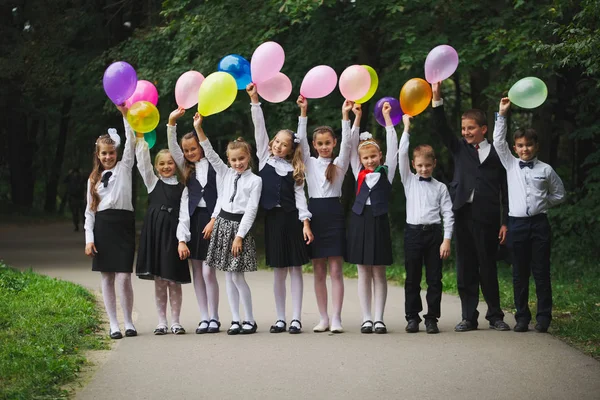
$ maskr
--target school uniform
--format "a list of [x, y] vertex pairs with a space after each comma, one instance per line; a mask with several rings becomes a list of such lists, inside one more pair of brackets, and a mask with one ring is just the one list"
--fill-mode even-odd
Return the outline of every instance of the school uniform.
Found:
[[[419, 314], [423, 309], [420, 293], [421, 289], [422, 266], [425, 265], [427, 288], [426, 296], [428, 311], [423, 318], [437, 321], [441, 314], [442, 282], [442, 260], [440, 256], [440, 247], [444, 239], [451, 239], [454, 220], [452, 209], [452, 204], [448, 190], [445, 185], [432, 177], [424, 178], [410, 171], [409, 147], [410, 133], [404, 132], [401, 138], [398, 152], [399, 158], [399, 170], [406, 198], [406, 222], [404, 246], [406, 275], [405, 286], [405, 313], [407, 322], [414, 319], [421, 321]], [[442, 229], [440, 213], [442, 214], [444, 225]]]
[[397, 162], [398, 141], [394, 127], [386, 127], [386, 149], [385, 164], [374, 171], [366, 170], [361, 164], [358, 152], [359, 136], [355, 134], [352, 138], [350, 164], [357, 183], [356, 188], [356, 197], [350, 214], [347, 232], [347, 244], [346, 261], [353, 264], [368, 265], [389, 265], [393, 263], [390, 227], [388, 213], [389, 203], [393, 179]]
[[[218, 199], [218, 184], [221, 179], [205, 157], [195, 163], [195, 173], [188, 180], [186, 187], [182, 193], [180, 211], [180, 224], [178, 237], [185, 237], [190, 251], [190, 258], [194, 260], [206, 260], [210, 239], [204, 239], [203, 230], [210, 220]], [[177, 142], [176, 127], [167, 125], [167, 134], [169, 150], [180, 172], [185, 170], [185, 160], [184, 155]]]
[[[212, 215], [216, 219], [211, 237], [206, 260], [209, 266], [223, 271], [236, 272], [248, 272], [257, 270], [256, 243], [250, 231], [257, 214], [262, 186], [262, 179], [253, 173], [250, 168], [241, 173], [227, 166], [216, 153], [208, 139], [200, 143], [205, 153], [206, 157], [222, 179], [222, 188], [217, 205]], [[242, 250], [240, 254], [234, 257], [232, 253], [232, 244], [237, 235], [242, 238]]]
[[260, 103], [251, 105], [251, 112], [255, 130], [255, 137], [259, 162], [259, 175], [262, 180], [260, 206], [266, 210], [265, 217], [265, 250], [266, 262], [268, 266], [277, 268], [282, 267], [300, 266], [309, 262], [308, 247], [303, 240], [303, 221], [311, 218], [312, 214], [308, 210], [304, 189], [304, 184], [297, 185], [293, 178], [293, 167], [290, 161], [271, 155], [269, 149], [269, 140]]
[[178, 241], [176, 236], [181, 196], [185, 186], [178, 182], [176, 174], [167, 178], [155, 176], [148, 146], [144, 139], [138, 139], [136, 145], [136, 156], [138, 161], [137, 165], [148, 192], [148, 206], [140, 236], [140, 240], [136, 263], [136, 274], [139, 278], [153, 280], [157, 277], [177, 283], [191, 283], [191, 278], [187, 260], [181, 260], [178, 253]]
[[124, 118], [125, 133], [126, 139], [124, 146], [122, 159], [110, 170], [104, 170], [100, 180], [96, 185], [100, 201], [96, 211], [91, 211], [90, 179], [87, 183], [87, 203], [85, 213], [85, 229], [86, 243], [94, 243], [98, 253], [93, 257], [92, 270], [102, 272], [132, 272], [135, 249], [135, 220], [132, 202], [132, 171], [134, 160], [135, 134], [128, 123]]
[[[341, 256], [345, 255], [345, 221], [343, 208], [340, 199], [342, 192], [342, 184], [349, 165], [350, 143], [351, 135], [355, 134], [351, 129], [349, 120], [342, 121], [342, 138], [339, 156], [334, 159], [320, 157], [316, 158], [311, 156], [307, 135], [307, 117], [299, 117], [298, 134], [302, 148], [303, 159], [306, 169], [306, 179], [309, 197], [308, 208], [312, 215], [311, 228], [315, 240], [309, 245], [311, 259]], [[326, 170], [331, 163], [336, 166], [335, 176], [330, 183], [326, 178]]]
[[548, 209], [564, 201], [565, 193], [563, 183], [551, 166], [536, 159], [525, 162], [512, 155], [506, 140], [507, 126], [505, 116], [498, 116], [494, 131], [494, 146], [507, 172], [509, 203], [508, 234], [507, 240], [513, 263], [514, 298], [516, 310], [515, 319], [527, 323], [531, 321], [531, 313], [528, 305], [529, 295], [529, 277], [532, 273], [536, 285], [537, 305], [536, 320], [547, 327], [552, 319], [552, 296], [550, 272], [551, 230], [547, 215]]

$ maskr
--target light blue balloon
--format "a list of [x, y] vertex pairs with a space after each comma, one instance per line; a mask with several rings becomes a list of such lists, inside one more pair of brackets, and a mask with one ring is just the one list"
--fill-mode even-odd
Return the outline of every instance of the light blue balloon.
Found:
[[236, 82], [238, 90], [245, 90], [246, 86], [251, 82], [251, 76], [250, 63], [246, 59], [239, 55], [235, 54], [231, 54], [222, 58], [219, 62], [218, 67], [218, 71], [226, 72], [233, 76]]

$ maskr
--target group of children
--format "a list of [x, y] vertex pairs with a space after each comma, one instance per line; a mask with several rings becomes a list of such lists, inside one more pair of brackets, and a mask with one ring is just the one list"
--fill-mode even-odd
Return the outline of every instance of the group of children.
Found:
[[[303, 289], [302, 266], [312, 259], [315, 291], [320, 319], [313, 332], [343, 333], [341, 314], [344, 294], [342, 267], [344, 261], [357, 265], [359, 298], [362, 314], [361, 333], [387, 333], [383, 317], [387, 295], [386, 266], [392, 264], [392, 244], [388, 211], [393, 179], [397, 164], [406, 195], [405, 262], [406, 273], [405, 294], [406, 332], [418, 332], [423, 308], [420, 295], [423, 263], [426, 271], [428, 311], [424, 316], [427, 333], [438, 333], [442, 292], [442, 260], [449, 257], [453, 229], [456, 237], [458, 287], [462, 305], [462, 320], [454, 329], [459, 332], [477, 329], [479, 285], [487, 303], [490, 329], [509, 330], [500, 307], [495, 255], [497, 246], [507, 238], [513, 259], [517, 331], [527, 331], [531, 316], [528, 306], [528, 279], [533, 271], [538, 296], [537, 331], [545, 332], [550, 324], [552, 303], [550, 280], [550, 229], [546, 216], [547, 209], [565, 198], [562, 183], [552, 168], [536, 159], [537, 135], [531, 130], [515, 132], [515, 150], [520, 158], [513, 158], [506, 142], [506, 116], [511, 102], [502, 98], [492, 146], [485, 138], [487, 124], [483, 111], [469, 110], [462, 117], [462, 140], [455, 136], [446, 124], [439, 84], [433, 84], [433, 119], [435, 128], [454, 158], [454, 181], [447, 187], [432, 177], [437, 161], [432, 146], [422, 144], [414, 148], [411, 173], [409, 156], [410, 116], [403, 115], [404, 130], [399, 144], [390, 114], [389, 102], [382, 107], [386, 126], [386, 155], [384, 159], [379, 143], [368, 131], [359, 134], [362, 106], [346, 100], [342, 107], [342, 134], [339, 156], [333, 156], [338, 141], [331, 126], [320, 126], [313, 130], [312, 144], [319, 157], [312, 157], [307, 135], [308, 101], [300, 95], [297, 101], [300, 111], [297, 133], [284, 128], [270, 140], [255, 85], [247, 85], [255, 134], [258, 176], [252, 172], [252, 148], [242, 137], [227, 144], [227, 164], [220, 159], [203, 130], [201, 115], [194, 115], [194, 131], [187, 134], [177, 143], [176, 122], [186, 111], [180, 108], [170, 114], [167, 132], [169, 149], [159, 151], [152, 166], [147, 142], [136, 136], [124, 118], [126, 140], [121, 161], [116, 161], [120, 138], [113, 130], [97, 139], [93, 170], [88, 181], [85, 218], [86, 254], [93, 257], [93, 270], [101, 272], [103, 297], [110, 324], [110, 338], [122, 338], [116, 314], [115, 287], [119, 289], [125, 322], [125, 337], [138, 335], [132, 320], [133, 293], [131, 278], [135, 248], [135, 225], [130, 189], [135, 155], [150, 201], [141, 233], [136, 266], [137, 277], [154, 280], [158, 322], [154, 335], [186, 333], [180, 322], [183, 283], [194, 283], [201, 319], [195, 333], [219, 333], [221, 324], [218, 313], [219, 291], [215, 270], [225, 271], [227, 295], [233, 320], [227, 334], [253, 334], [257, 329], [252, 307], [252, 297], [244, 273], [257, 270], [256, 247], [251, 231], [260, 204], [265, 211], [265, 264], [273, 268], [276, 319], [269, 332], [300, 333]], [[356, 181], [355, 200], [347, 219], [340, 201], [343, 180], [350, 165]], [[286, 315], [286, 279], [289, 272], [291, 282], [292, 316], [288, 326]], [[329, 317], [326, 278], [328, 264], [332, 283], [333, 314]], [[167, 301], [171, 307], [171, 327], [167, 323]], [[192, 259], [192, 276], [186, 259]], [[245, 319], [239, 317], [241, 301]], [[351, 111], [355, 116], [352, 127], [349, 117]], [[303, 188], [307, 182], [309, 201]], [[118, 106], [124, 117], [128, 110]]]

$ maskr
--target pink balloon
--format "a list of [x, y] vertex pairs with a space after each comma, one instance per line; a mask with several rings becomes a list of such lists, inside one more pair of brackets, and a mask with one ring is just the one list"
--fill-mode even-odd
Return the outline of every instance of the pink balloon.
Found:
[[341, 93], [345, 99], [352, 101], [358, 100], [365, 96], [370, 88], [371, 82], [371, 78], [367, 69], [360, 65], [353, 65], [346, 68], [341, 75], [339, 79], [339, 88]]
[[286, 100], [290, 95], [292, 91], [292, 84], [289, 78], [285, 74], [278, 72], [273, 78], [256, 85], [258, 93], [262, 98], [272, 103], [278, 103]]
[[187, 71], [178, 78], [175, 88], [175, 98], [178, 106], [187, 109], [194, 107], [198, 102], [198, 92], [201, 85], [205, 78], [202, 74], [196, 71]]
[[158, 93], [156, 87], [151, 82], [144, 80], [138, 80], [137, 83], [136, 88], [133, 94], [130, 98], [126, 100], [126, 107], [130, 108], [132, 104], [133, 104], [139, 101], [147, 101], [153, 104], [153, 105], [157, 105], [158, 99]]
[[335, 88], [337, 84], [337, 74], [331, 67], [324, 65], [320, 65], [309, 70], [305, 76], [301, 85], [300, 92], [301, 95], [306, 98], [311, 98], [315, 99], [324, 97], [330, 94]]
[[426, 80], [430, 83], [440, 82], [450, 77], [457, 69], [459, 61], [458, 55], [456, 51], [453, 47], [446, 45], [440, 45], [431, 50], [426, 59], [425, 64], [425, 74]]
[[258, 84], [266, 81], [275, 76], [281, 69], [285, 60], [285, 53], [282, 47], [278, 43], [271, 41], [261, 44], [254, 52], [251, 59], [251, 70], [252, 82]]

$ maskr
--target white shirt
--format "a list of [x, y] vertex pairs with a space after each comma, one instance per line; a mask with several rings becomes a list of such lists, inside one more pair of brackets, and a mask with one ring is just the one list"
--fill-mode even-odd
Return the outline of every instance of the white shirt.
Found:
[[[244, 238], [251, 228], [255, 219], [257, 214], [262, 187], [262, 179], [258, 176], [252, 173], [251, 169], [245, 170], [241, 175], [232, 168], [228, 167], [221, 159], [214, 150], [208, 139], [200, 143], [205, 152], [205, 156], [213, 167], [222, 178], [222, 185], [217, 204], [211, 218], [216, 218], [221, 210], [234, 214], [243, 214], [236, 236]], [[235, 180], [238, 175], [240, 176], [237, 182], [237, 188], [235, 196], [231, 202], [231, 199], [234, 193]]]
[[147, 188], [147, 192], [151, 193], [160, 179], [165, 183], [169, 185], [178, 185], [178, 180], [176, 175], [166, 178], [161, 176], [157, 176], [154, 172], [153, 166], [151, 161], [149, 148], [147, 142], [142, 138], [136, 138], [136, 146], [135, 148], [137, 161], [137, 166], [144, 183]]
[[329, 158], [316, 157], [311, 157], [310, 149], [307, 136], [307, 117], [299, 117], [298, 128], [298, 134], [302, 148], [303, 161], [306, 167], [306, 178], [308, 189], [309, 198], [320, 198], [341, 197], [342, 193], [342, 184], [349, 165], [349, 156], [351, 149], [351, 136], [353, 132], [351, 129], [349, 120], [342, 121], [342, 140], [340, 146], [339, 156], [333, 160], [333, 164], [337, 167], [334, 179], [331, 183], [326, 178], [326, 171], [332, 160]]
[[[293, 166], [291, 162], [271, 154], [269, 148], [269, 139], [262, 110], [259, 103], [251, 103], [251, 113], [253, 122], [255, 129], [255, 138], [257, 150], [257, 156], [259, 160], [259, 171], [263, 169], [267, 163], [271, 165], [280, 176], [285, 176], [290, 172], [294, 170]], [[300, 185], [294, 184], [295, 199], [296, 207], [299, 212], [299, 220], [303, 221], [312, 217], [312, 215], [308, 210], [306, 198], [304, 191], [304, 183]]]
[[512, 155], [506, 140], [507, 128], [505, 116], [498, 116], [494, 130], [494, 146], [507, 173], [509, 209], [509, 216], [516, 217], [526, 217], [544, 213], [551, 207], [564, 201], [565, 193], [563, 183], [551, 166], [533, 158], [533, 168], [520, 168], [520, 159]]
[[93, 232], [95, 223], [95, 213], [108, 209], [116, 209], [133, 211], [132, 198], [132, 170], [134, 163], [135, 134], [126, 119], [123, 119], [125, 130], [125, 141], [122, 158], [113, 168], [102, 172], [102, 178], [109, 170], [112, 174], [108, 181], [107, 187], [99, 180], [96, 186], [100, 200], [96, 212], [90, 210], [92, 199], [90, 192], [90, 180], [87, 181], [87, 203], [85, 213], [85, 220], [84, 227], [85, 231], [86, 243], [94, 243], [94, 236]]
[[441, 223], [440, 212], [443, 216], [444, 228], [444, 239], [451, 239], [452, 235], [454, 219], [451, 199], [447, 187], [442, 183], [432, 177], [430, 182], [420, 180], [418, 175], [411, 172], [409, 156], [409, 142], [410, 136], [408, 132], [404, 132], [401, 138], [398, 152], [400, 177], [403, 184], [406, 197], [406, 223], [416, 225], [426, 225], [437, 224]]

